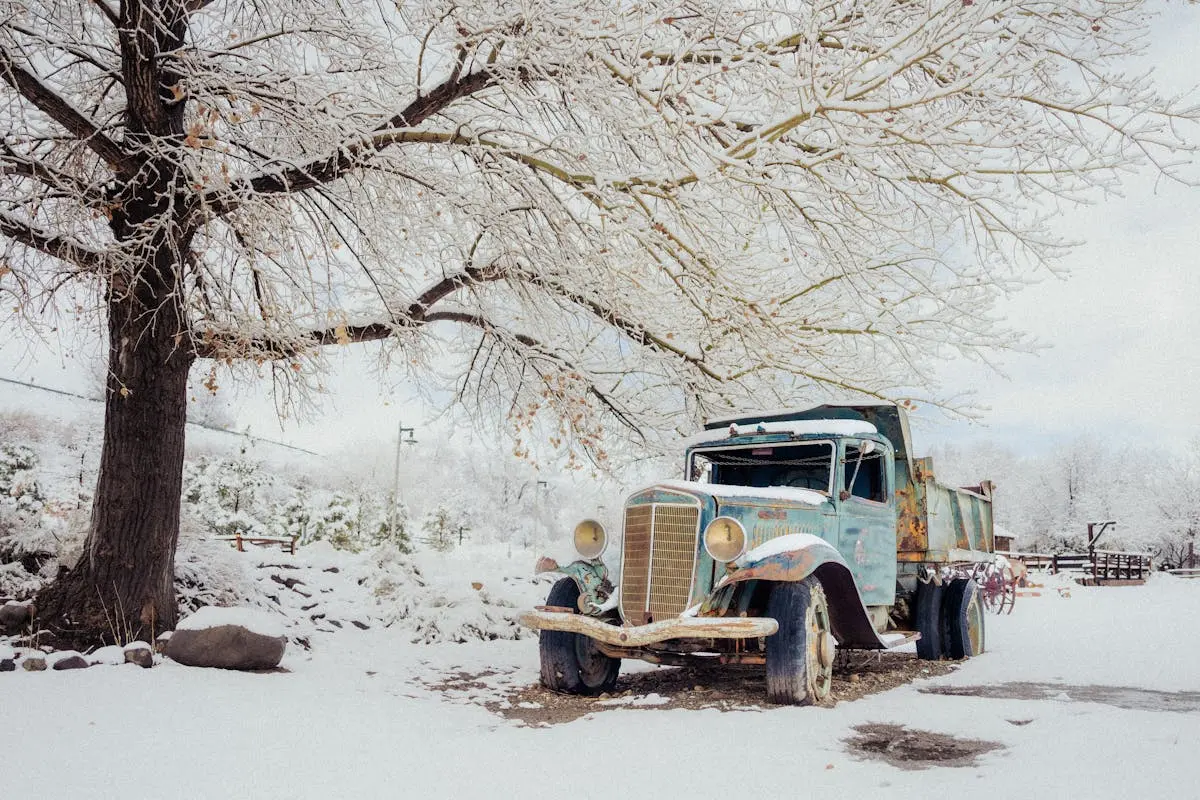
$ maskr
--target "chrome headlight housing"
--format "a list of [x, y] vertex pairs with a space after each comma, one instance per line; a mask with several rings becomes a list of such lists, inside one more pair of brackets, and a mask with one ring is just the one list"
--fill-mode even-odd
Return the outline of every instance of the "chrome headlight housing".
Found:
[[607, 544], [607, 535], [605, 529], [597, 520], [585, 519], [575, 527], [573, 536], [575, 548], [581, 557], [588, 560], [597, 558], [605, 551]]
[[745, 551], [747, 539], [745, 529], [739, 521], [731, 517], [725, 516], [719, 516], [710, 522], [704, 532], [704, 542], [705, 550], [713, 560], [722, 563], [727, 563], [735, 560]]

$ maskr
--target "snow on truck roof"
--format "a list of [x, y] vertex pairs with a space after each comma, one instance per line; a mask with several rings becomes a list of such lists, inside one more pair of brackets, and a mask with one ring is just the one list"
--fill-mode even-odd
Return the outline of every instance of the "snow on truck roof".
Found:
[[[878, 432], [874, 424], [860, 420], [840, 419], [817, 419], [812, 420], [778, 421], [738, 424], [736, 436], [750, 436], [764, 434], [789, 434], [793, 436], [822, 435], [847, 435], [874, 434]], [[684, 439], [684, 446], [689, 447], [722, 441], [731, 437], [729, 426], [721, 429], [707, 430]]]

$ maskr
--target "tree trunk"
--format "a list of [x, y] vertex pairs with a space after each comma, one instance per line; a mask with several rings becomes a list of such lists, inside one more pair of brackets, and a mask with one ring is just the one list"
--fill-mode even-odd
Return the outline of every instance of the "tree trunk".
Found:
[[187, 407], [187, 378], [192, 359], [185, 340], [180, 343], [178, 319], [172, 319], [170, 299], [156, 316], [133, 297], [111, 299], [109, 306], [109, 372], [107, 382], [104, 437], [90, 529], [79, 561], [38, 599], [38, 621], [55, 635], [76, 645], [153, 639], [160, 631], [172, 630], [178, 617], [173, 578], [173, 559], [178, 538]]

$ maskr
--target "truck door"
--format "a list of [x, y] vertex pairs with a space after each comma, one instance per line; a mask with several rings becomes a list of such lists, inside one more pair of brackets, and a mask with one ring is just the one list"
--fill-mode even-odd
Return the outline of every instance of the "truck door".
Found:
[[836, 499], [839, 521], [839, 536], [838, 547], [850, 568], [865, 605], [891, 605], [895, 600], [896, 559], [896, 515], [893, 486], [894, 480], [894, 467], [891, 449], [877, 442], [846, 439], [839, 444]]

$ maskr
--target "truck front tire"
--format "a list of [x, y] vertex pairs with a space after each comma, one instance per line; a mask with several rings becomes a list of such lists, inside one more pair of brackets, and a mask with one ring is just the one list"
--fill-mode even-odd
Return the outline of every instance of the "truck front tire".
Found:
[[[620, 669], [620, 659], [612, 658], [601, 653], [593, 640], [580, 634], [561, 631], [542, 630], [539, 635], [540, 675], [542, 685], [553, 691], [567, 694], [597, 695], [614, 689]], [[566, 576], [554, 584], [547, 598], [547, 605], [576, 609], [580, 590], [574, 579]]]
[[800, 582], [781, 582], [772, 587], [766, 615], [778, 621], [779, 631], [766, 639], [766, 680], [768, 700], [773, 703], [788, 705], [808, 705], [820, 702], [829, 696], [836, 643], [832, 636], [828, 603], [822, 585], [815, 577], [811, 576]]

